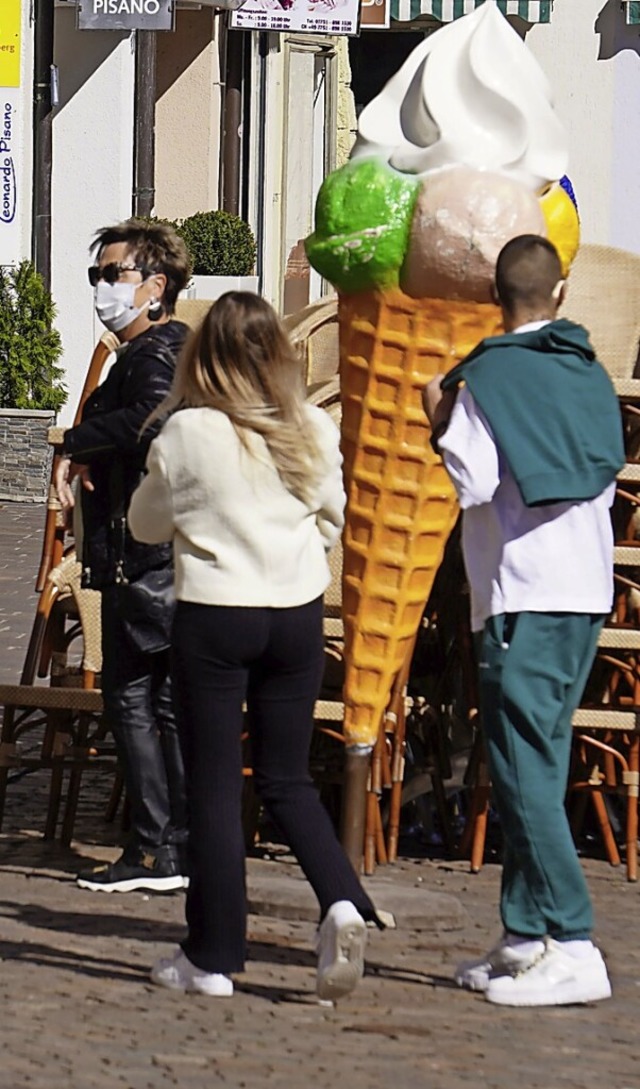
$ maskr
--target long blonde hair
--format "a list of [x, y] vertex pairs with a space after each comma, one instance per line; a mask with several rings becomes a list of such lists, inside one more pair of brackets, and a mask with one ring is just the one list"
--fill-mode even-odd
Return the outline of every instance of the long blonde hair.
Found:
[[273, 308], [262, 297], [246, 292], [230, 291], [214, 302], [197, 333], [188, 341], [179, 357], [170, 394], [154, 412], [148, 422], [181, 408], [210, 407], [225, 413], [233, 424], [243, 445], [249, 449], [246, 432], [255, 432], [263, 437], [277, 471], [286, 488], [300, 500], [308, 500], [324, 468], [319, 448], [304, 412], [304, 388], [301, 361]]

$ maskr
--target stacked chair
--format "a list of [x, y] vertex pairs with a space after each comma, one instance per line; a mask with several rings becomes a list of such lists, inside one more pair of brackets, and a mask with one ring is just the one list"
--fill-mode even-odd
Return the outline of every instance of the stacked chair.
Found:
[[610, 823], [607, 795], [622, 798], [627, 880], [636, 882], [638, 869], [638, 801], [640, 778], [640, 499], [640, 380], [637, 376], [640, 339], [640, 256], [605, 247], [591, 246], [582, 248], [571, 279], [572, 291], [567, 304], [567, 315], [581, 321], [589, 330], [600, 359], [607, 366], [620, 401], [625, 431], [627, 462], [619, 475], [614, 517], [615, 545], [614, 562], [615, 599], [613, 612], [600, 636], [597, 660], [582, 704], [574, 716], [575, 739], [573, 776], [570, 787], [574, 826], [577, 832], [587, 797], [594, 807], [608, 859], [615, 866], [621, 859]]
[[[593, 806], [610, 862], [617, 865], [621, 859], [609, 819], [609, 795], [618, 795], [624, 804], [627, 873], [631, 881], [637, 877], [638, 787], [640, 776], [640, 391], [640, 378], [634, 377], [640, 337], [640, 257], [610, 248], [584, 245], [573, 267], [565, 315], [585, 325], [621, 399], [627, 435], [628, 462], [620, 475], [616, 511], [616, 601], [613, 615], [602, 633], [597, 664], [575, 721], [574, 765], [569, 798], [576, 832], [588, 805]], [[99, 593], [81, 589], [79, 564], [52, 487], [47, 507], [43, 553], [37, 584], [39, 602], [19, 685], [0, 685], [0, 703], [4, 708], [0, 745], [0, 826], [3, 817], [8, 784], [13, 774], [40, 768], [50, 770], [49, 800], [44, 833], [53, 839], [64, 799], [61, 841], [71, 841], [83, 773], [108, 766], [114, 780], [107, 815], [113, 817], [123, 787], [114, 748], [102, 719]], [[446, 851], [452, 855], [456, 849], [446, 785], [451, 776], [445, 707], [454, 688], [467, 729], [476, 733], [465, 780], [469, 795], [467, 821], [458, 850], [471, 855], [471, 869], [477, 871], [482, 864], [490, 799], [490, 784], [477, 716], [475, 678], [462, 576], [455, 562], [447, 574], [446, 560], [419, 632], [420, 642], [435, 633], [442, 691], [427, 697], [406, 697], [411, 663], [397, 676], [371, 759], [364, 852], [366, 874], [397, 857], [401, 807], [420, 792], [432, 794]], [[341, 547], [331, 557], [333, 579], [325, 597], [325, 680], [315, 711], [316, 727], [312, 749], [312, 771], [329, 802], [339, 796], [344, 752], [342, 729], [343, 630], [341, 616]], [[337, 299], [319, 301], [284, 320], [290, 334], [300, 345], [309, 397], [340, 423]], [[94, 352], [76, 418], [116, 344], [106, 333]], [[429, 756], [413, 779], [404, 773], [407, 741], [417, 729], [421, 737], [428, 735]], [[211, 304], [205, 300], [186, 300], [178, 303], [177, 316], [195, 329]], [[62, 429], [53, 428], [49, 437], [55, 452], [62, 440]], [[250, 752], [244, 770], [250, 784]]]
[[[0, 685], [0, 703], [4, 707], [0, 741], [0, 828], [3, 822], [8, 785], [13, 774], [46, 768], [51, 772], [48, 807], [44, 831], [45, 839], [54, 839], [62, 799], [64, 776], [68, 772], [68, 786], [61, 838], [66, 845], [71, 841], [83, 770], [90, 760], [94, 766], [102, 766], [105, 760], [115, 765], [113, 746], [107, 745], [102, 720], [102, 699], [98, 684], [101, 665], [99, 594], [80, 588], [80, 568], [53, 485], [64, 429], [52, 427], [47, 438], [54, 449], [44, 531], [42, 557], [36, 583], [38, 603], [19, 685]], [[118, 341], [107, 332], [98, 343], [92, 357], [74, 422], [79, 421], [83, 403], [98, 383], [102, 370]], [[76, 641], [81, 643], [80, 663], [71, 664]]]
[[[55, 837], [63, 800], [64, 810], [60, 839], [67, 846], [72, 838], [83, 773], [106, 766], [113, 776], [113, 787], [106, 816], [112, 820], [122, 792], [123, 781], [109, 733], [102, 719], [100, 608], [100, 593], [81, 588], [81, 567], [76, 556], [74, 537], [60, 509], [52, 482], [65, 429], [53, 426], [48, 434], [53, 453], [51, 480], [46, 513], [42, 559], [35, 586], [40, 596], [19, 684], [0, 686], [3, 720], [0, 735], [0, 828], [3, 820], [9, 784], [14, 776], [42, 769], [50, 771], [49, 799], [43, 834], [47, 840]], [[342, 626], [340, 615], [342, 558], [339, 546], [331, 557], [333, 579], [326, 596], [326, 669], [324, 686], [316, 708], [317, 729], [312, 756], [313, 771], [323, 787], [340, 787], [342, 758]], [[309, 395], [339, 422], [338, 347], [337, 305], [335, 299], [314, 304], [284, 320], [292, 337], [299, 344]], [[74, 422], [79, 422], [84, 402], [96, 386], [118, 340], [106, 332], [94, 350]], [[196, 329], [212, 303], [206, 300], [179, 300], [175, 316]], [[257, 817], [257, 807], [252, 803], [250, 753], [247, 749], [244, 772], [248, 780], [245, 795], [245, 831], [250, 841]]]
[[[112, 820], [124, 785], [112, 742], [102, 718], [100, 624], [100, 593], [81, 588], [74, 538], [65, 521], [51, 483], [46, 512], [43, 552], [36, 587], [40, 597], [19, 684], [0, 686], [3, 721], [0, 737], [0, 828], [3, 819], [9, 783], [14, 775], [41, 769], [50, 771], [49, 801], [44, 830], [45, 839], [54, 839], [64, 796], [61, 842], [68, 845], [72, 839], [82, 778], [87, 770], [108, 767], [114, 781], [106, 816]], [[397, 854], [400, 812], [403, 799], [405, 732], [407, 669], [398, 677], [372, 759], [368, 798], [365, 856], [367, 872], [372, 872], [377, 862], [393, 861]], [[315, 710], [316, 728], [311, 756], [312, 770], [329, 803], [339, 796], [344, 752], [342, 729], [343, 632], [341, 616], [342, 553], [339, 545], [331, 555], [332, 581], [325, 597], [325, 635], [326, 667], [323, 687]], [[285, 326], [300, 348], [309, 398], [329, 412], [339, 426], [340, 409], [337, 299], [318, 302], [285, 319]], [[118, 341], [106, 333], [95, 348], [74, 422], [79, 421], [85, 399], [93, 391]], [[178, 302], [176, 316], [196, 329], [211, 304], [205, 300], [187, 300]], [[250, 753], [246, 751], [245, 832], [250, 842], [258, 809], [252, 800]], [[52, 428], [48, 439], [53, 448], [52, 482], [64, 429]], [[431, 782], [446, 809], [441, 771], [431, 768]]]
[[[107, 768], [113, 772], [113, 789], [106, 816], [112, 820], [123, 788], [123, 779], [106, 725], [102, 720], [103, 707], [100, 686], [101, 654], [100, 593], [81, 588], [81, 566], [76, 556], [74, 537], [59, 506], [53, 482], [65, 428], [51, 427], [48, 438], [53, 450], [51, 476], [44, 528], [42, 557], [36, 583], [39, 599], [19, 684], [0, 686], [0, 705], [4, 709], [0, 738], [0, 829], [3, 821], [8, 787], [13, 776], [41, 769], [50, 770], [49, 798], [44, 830], [45, 839], [55, 838], [66, 781], [67, 785], [60, 839], [67, 846], [72, 838], [83, 773], [88, 770]], [[96, 386], [118, 342], [114, 335], [106, 332], [96, 344], [73, 423], [79, 422], [84, 402]], [[185, 300], [178, 303], [176, 316], [195, 329], [211, 305], [205, 300]]]

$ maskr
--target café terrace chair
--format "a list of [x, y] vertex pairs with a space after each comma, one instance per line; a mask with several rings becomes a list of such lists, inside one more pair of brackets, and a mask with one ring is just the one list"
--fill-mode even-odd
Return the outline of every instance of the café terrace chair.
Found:
[[[59, 506], [53, 482], [65, 428], [51, 427], [48, 437], [53, 453], [43, 539], [42, 556], [36, 582], [39, 598], [19, 684], [0, 686], [0, 705], [4, 709], [0, 738], [0, 829], [3, 821], [8, 787], [13, 776], [44, 768], [50, 769], [51, 775], [44, 839], [54, 839], [63, 795], [64, 775], [69, 773], [60, 841], [68, 845], [72, 838], [83, 771], [106, 767], [114, 769], [114, 785], [107, 811], [108, 819], [114, 816], [123, 785], [121, 772], [116, 767], [115, 751], [102, 718], [102, 699], [99, 686], [101, 665], [100, 593], [81, 588], [81, 568], [76, 556], [74, 536]], [[118, 343], [114, 335], [106, 331], [95, 346], [73, 423], [79, 422], [85, 400], [93, 392]], [[212, 303], [208, 300], [179, 300], [175, 315], [195, 329]]]
[[[48, 501], [42, 558], [37, 585], [40, 596], [20, 684], [0, 687], [0, 703], [5, 707], [0, 741], [0, 827], [3, 818], [10, 773], [50, 767], [52, 781], [44, 836], [54, 838], [63, 791], [63, 775], [70, 773], [61, 838], [66, 845], [71, 841], [83, 772], [109, 763], [115, 777], [106, 815], [113, 820], [124, 784], [101, 716], [100, 669], [100, 594], [80, 587], [80, 566], [75, 555], [74, 544], [51, 486]], [[405, 694], [407, 670], [398, 678], [372, 760], [368, 808], [366, 856], [368, 873], [379, 863], [396, 858], [404, 765]], [[343, 748], [342, 658], [341, 583], [342, 554], [339, 545], [331, 556], [332, 581], [325, 598], [326, 677], [315, 711], [316, 730], [311, 765], [319, 782], [339, 789]], [[300, 345], [310, 399], [325, 408], [339, 424], [340, 412], [338, 357], [337, 300], [333, 297], [284, 319], [293, 340]], [[116, 344], [110, 334], [105, 334], [97, 346], [85, 383], [76, 419], [86, 398], [94, 388]], [[175, 315], [196, 329], [211, 305], [208, 300], [179, 300]], [[257, 816], [247, 782], [245, 832], [250, 843]], [[386, 838], [383, 830], [380, 803], [383, 796], [390, 798]], [[62, 440], [62, 428], [51, 428], [50, 441], [56, 451]], [[76, 639], [81, 645], [76, 666], [69, 662], [69, 651]], [[245, 763], [244, 775], [251, 780], [250, 757]], [[40, 738], [38, 744], [29, 743], [32, 736]]]
[[[405, 760], [407, 717], [413, 706], [413, 700], [406, 695], [413, 655], [413, 646], [393, 684], [389, 702], [383, 717], [371, 758], [366, 804], [364, 858], [364, 874], [373, 874], [376, 865], [395, 861], [398, 853], [401, 807], [409, 800], [414, 800], [416, 785], [423, 792], [432, 789], [445, 838], [449, 838], [449, 822], [444, 787], [447, 760], [431, 759], [419, 783], [405, 784]], [[323, 760], [316, 760], [316, 776], [321, 785], [329, 778], [335, 786], [341, 783], [341, 759], [340, 748], [344, 749], [342, 688], [344, 676], [344, 633], [341, 613], [343, 548], [339, 542], [330, 555], [331, 583], [325, 594], [325, 612], [324, 625], [326, 666], [323, 686], [314, 713], [317, 737], [332, 740], [339, 747], [330, 752], [322, 745]], [[325, 408], [339, 427], [341, 415], [339, 376], [335, 374], [327, 381], [313, 382], [315, 375], [326, 372], [328, 361], [318, 361], [317, 353], [312, 364], [309, 401]], [[428, 716], [422, 721], [430, 723], [431, 733], [437, 732], [438, 726]], [[337, 317], [335, 307], [331, 321], [335, 324]], [[317, 742], [312, 749], [312, 759], [318, 748]], [[328, 309], [323, 315], [323, 321], [331, 313]], [[324, 344], [329, 340], [325, 328]]]
[[[65, 429], [53, 426], [49, 433], [53, 459], [45, 522], [42, 556], [35, 587], [40, 595], [19, 684], [0, 686], [0, 704], [4, 710], [0, 737], [0, 829], [4, 815], [8, 787], [13, 776], [44, 768], [51, 771], [49, 798], [44, 833], [47, 840], [55, 837], [63, 794], [63, 779], [69, 774], [60, 841], [67, 844], [71, 841], [83, 772], [95, 768], [110, 767], [115, 775], [107, 815], [113, 819], [123, 788], [122, 773], [116, 768], [115, 753], [102, 720], [100, 622], [100, 593], [81, 588], [81, 569], [75, 553], [75, 539], [60, 509], [52, 482]], [[303, 355], [306, 380], [316, 386], [337, 372], [337, 301], [332, 300], [315, 305], [285, 320]], [[99, 340], [90, 363], [74, 422], [79, 421], [84, 402], [94, 388], [118, 343], [113, 334], [105, 333]], [[176, 317], [196, 330], [211, 306], [211, 300], [185, 299], [177, 301]], [[326, 729], [339, 728], [343, 711], [330, 684], [319, 704]], [[339, 613], [339, 592], [330, 597], [328, 624], [331, 639], [335, 639]], [[329, 649], [327, 658], [336, 657], [335, 650]]]
[[[90, 758], [97, 767], [112, 755], [104, 745], [101, 694], [96, 684], [101, 669], [99, 594], [81, 588], [79, 564], [53, 486], [63, 429], [52, 427], [48, 436], [53, 453], [40, 565], [35, 584], [39, 597], [19, 685], [0, 685], [0, 704], [4, 710], [0, 739], [0, 828], [4, 817], [8, 786], [13, 776], [44, 768], [50, 769], [51, 777], [44, 835], [47, 840], [55, 837], [63, 789], [63, 774], [70, 772], [61, 839], [68, 844], [72, 837], [82, 769]], [[90, 363], [74, 422], [78, 421], [85, 400], [97, 384], [105, 364], [118, 343], [112, 334], [106, 332], [97, 343]], [[70, 660], [75, 651], [76, 665]]]

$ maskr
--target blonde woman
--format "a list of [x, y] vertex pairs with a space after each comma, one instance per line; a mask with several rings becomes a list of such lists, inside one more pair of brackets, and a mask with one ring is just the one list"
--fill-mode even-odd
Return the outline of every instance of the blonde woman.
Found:
[[375, 910], [341, 848], [307, 771], [313, 711], [323, 672], [322, 595], [331, 578], [326, 556], [342, 530], [344, 501], [337, 428], [325, 412], [304, 402], [300, 363], [272, 307], [258, 296], [232, 291], [215, 302], [198, 333], [179, 360], [172, 392], [158, 412], [175, 411], [151, 446], [147, 461], [148, 474], [134, 495], [128, 515], [133, 536], [147, 543], [173, 541], [178, 605], [173, 629], [173, 670], [180, 732], [187, 772], [190, 882], [186, 906], [188, 936], [172, 958], [158, 962], [152, 972], [152, 981], [170, 988], [227, 997], [234, 991], [230, 976], [244, 968], [246, 914], [243, 834], [241, 821], [243, 701], [247, 704], [255, 787], [271, 816], [286, 837], [320, 902], [317, 994], [330, 1000], [352, 991], [362, 974], [367, 919], [377, 921]]

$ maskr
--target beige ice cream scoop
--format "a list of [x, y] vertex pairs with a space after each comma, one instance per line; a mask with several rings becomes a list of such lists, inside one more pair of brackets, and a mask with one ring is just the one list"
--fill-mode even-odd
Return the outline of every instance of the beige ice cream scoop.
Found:
[[497, 257], [505, 244], [517, 235], [534, 234], [546, 236], [546, 223], [537, 196], [517, 181], [504, 174], [461, 166], [434, 173], [426, 178], [418, 196], [411, 227], [409, 245], [400, 276], [400, 286], [410, 296], [489, 302]]

